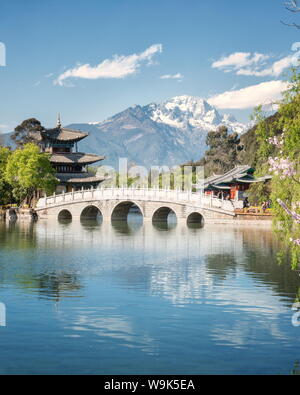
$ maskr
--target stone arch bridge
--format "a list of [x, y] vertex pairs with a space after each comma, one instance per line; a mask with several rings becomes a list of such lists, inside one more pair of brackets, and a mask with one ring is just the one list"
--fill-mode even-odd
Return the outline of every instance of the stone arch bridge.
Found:
[[202, 193], [194, 193], [190, 191], [137, 188], [99, 188], [97, 189], [83, 190], [42, 198], [38, 202], [36, 210], [39, 218], [67, 218], [71, 219], [92, 218], [101, 214], [104, 220], [126, 220], [129, 212], [132, 207], [138, 208], [145, 221], [149, 220], [156, 221], [166, 221], [170, 213], [175, 214], [177, 221], [198, 222], [204, 223], [213, 221], [217, 219], [230, 219], [235, 217], [234, 206], [234, 202], [217, 199], [210, 196], [206, 196]]

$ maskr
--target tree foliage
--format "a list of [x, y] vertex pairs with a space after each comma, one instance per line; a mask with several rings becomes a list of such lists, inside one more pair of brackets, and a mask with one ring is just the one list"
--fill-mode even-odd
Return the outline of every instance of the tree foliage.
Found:
[[18, 148], [9, 155], [4, 173], [4, 177], [7, 183], [11, 185], [13, 194], [16, 200], [20, 202], [25, 199], [27, 204], [31, 204], [33, 200], [37, 197], [38, 190], [44, 190], [48, 194], [53, 193], [57, 184], [57, 180], [55, 176], [55, 172], [49, 160], [49, 154], [41, 153], [38, 146], [29, 142], [22, 148]]
[[18, 147], [20, 147], [28, 143], [37, 143], [40, 139], [40, 132], [44, 130], [44, 128], [38, 120], [34, 118], [31, 118], [24, 120], [21, 124], [16, 127], [13, 134], [12, 134], [11, 138], [15, 143]]
[[7, 182], [4, 176], [5, 171], [8, 159], [10, 157], [11, 153], [10, 149], [5, 147], [0, 147], [0, 205], [5, 205], [10, 203], [14, 203], [14, 202], [11, 185]]
[[259, 182], [251, 184], [250, 187], [247, 192], [250, 204], [258, 206], [262, 205], [262, 203], [270, 200], [271, 198], [271, 184], [270, 180], [265, 182]]
[[283, 206], [284, 205], [289, 208], [296, 216], [300, 211], [300, 74], [298, 69], [294, 68], [291, 75], [289, 88], [284, 94], [282, 99], [279, 103], [278, 114], [276, 120], [270, 124], [266, 120], [262, 114], [261, 109], [258, 109], [256, 115], [258, 122], [256, 133], [259, 144], [258, 155], [260, 159], [257, 169], [257, 174], [259, 175], [267, 170], [273, 174], [271, 185], [271, 198], [273, 202], [274, 218], [274, 227], [280, 234], [281, 239], [289, 245], [292, 259], [292, 266], [295, 267], [299, 264], [300, 258], [300, 226], [295, 221], [293, 217]]
[[239, 151], [241, 151], [242, 147], [240, 144], [240, 136], [236, 133], [229, 134], [227, 127], [221, 125], [216, 131], [212, 131], [207, 134], [206, 144], [208, 145], [209, 149], [205, 153], [204, 158], [198, 163], [205, 166], [205, 176], [208, 176], [212, 174], [222, 174], [226, 172], [235, 167], [239, 163], [238, 156]]

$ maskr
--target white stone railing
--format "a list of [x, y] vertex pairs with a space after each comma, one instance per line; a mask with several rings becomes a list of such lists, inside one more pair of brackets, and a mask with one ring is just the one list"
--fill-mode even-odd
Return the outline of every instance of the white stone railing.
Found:
[[93, 189], [76, 191], [54, 195], [40, 199], [37, 205], [37, 209], [43, 209], [47, 207], [52, 207], [58, 205], [86, 201], [111, 200], [116, 199], [125, 200], [152, 201], [190, 204], [202, 208], [213, 208], [221, 210], [233, 212], [235, 208], [238, 208], [236, 202], [228, 200], [222, 200], [200, 192], [165, 189], [131, 188], [99, 188], [97, 189]]

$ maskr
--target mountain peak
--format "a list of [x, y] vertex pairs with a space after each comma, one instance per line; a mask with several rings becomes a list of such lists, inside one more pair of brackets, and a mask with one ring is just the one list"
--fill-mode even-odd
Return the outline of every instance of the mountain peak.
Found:
[[[115, 115], [103, 122], [99, 122], [99, 125], [109, 123], [117, 119], [121, 122], [127, 122], [133, 118], [141, 122], [149, 120], [175, 128], [183, 130], [196, 130], [204, 132], [215, 130], [218, 126], [225, 125], [231, 131], [242, 133], [247, 129], [246, 125], [240, 123], [230, 114], [220, 115], [216, 108], [211, 105], [203, 98], [185, 94], [173, 97], [159, 104], [153, 103], [143, 106], [136, 104]], [[92, 124], [96, 125], [98, 123], [94, 122]]]
[[176, 96], [162, 104], [164, 104], [171, 107], [173, 106], [177, 106], [183, 111], [189, 111], [194, 113], [199, 112], [204, 113], [214, 108], [206, 101], [206, 100], [200, 97], [185, 95], [179, 95], [181, 96]]
[[230, 115], [221, 116], [217, 110], [204, 99], [200, 97], [185, 95], [179, 95], [181, 96], [176, 96], [158, 105], [154, 105], [152, 104], [148, 106], [148, 111], [153, 121], [170, 125], [170, 126], [182, 129], [200, 129], [206, 131], [215, 130], [218, 126], [223, 125], [227, 126], [229, 129], [234, 130], [237, 126], [239, 134], [243, 131], [244, 125], [240, 124]]
[[[81, 143], [82, 150], [87, 152], [92, 151], [107, 155], [106, 164], [116, 166], [119, 157], [127, 157], [131, 161], [147, 167], [162, 164], [171, 166], [189, 161], [193, 159], [199, 159], [206, 149], [206, 139], [208, 131], [213, 131], [222, 125], [227, 126], [230, 132], [243, 133], [247, 126], [237, 122], [231, 115], [220, 115], [216, 108], [208, 104], [206, 100], [200, 97], [180, 95], [159, 104], [151, 103], [145, 106], [133, 105], [103, 122], [86, 125], [79, 125], [80, 129], [90, 133], [90, 137]], [[76, 129], [78, 125], [70, 125]]]
[[223, 121], [224, 123], [229, 122], [237, 122], [236, 118], [231, 114], [224, 114], [223, 117]]

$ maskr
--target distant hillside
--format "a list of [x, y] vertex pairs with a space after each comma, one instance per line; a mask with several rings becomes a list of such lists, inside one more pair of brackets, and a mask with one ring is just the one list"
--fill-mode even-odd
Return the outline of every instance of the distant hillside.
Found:
[[9, 146], [14, 147], [14, 144], [10, 137], [12, 133], [8, 133], [4, 134], [0, 134], [0, 144], [2, 144], [6, 146]]
[[[256, 166], [258, 160], [257, 155], [257, 151], [259, 147], [259, 144], [256, 137], [256, 131], [257, 127], [256, 125], [251, 128], [245, 133], [241, 136], [241, 145], [243, 146], [243, 150], [239, 153], [238, 159], [240, 164], [250, 165], [254, 167]], [[271, 124], [275, 122], [278, 118], [278, 113], [266, 118], [266, 122]]]
[[[247, 131], [240, 136], [240, 150], [238, 150], [237, 157], [235, 163], [231, 166], [238, 165], [249, 165], [256, 168], [259, 163], [259, 159], [257, 153], [259, 149], [259, 142], [256, 135], [257, 126], [255, 124]], [[206, 151], [204, 154], [198, 161], [194, 162], [183, 162], [186, 164], [200, 165], [205, 166], [205, 176], [209, 176], [213, 174], [216, 166], [215, 162], [218, 161], [218, 158], [226, 157], [227, 153], [221, 145], [216, 149], [218, 150], [213, 150], [214, 154], [211, 160], [208, 154], [212, 152]], [[267, 124], [271, 124], [275, 122], [278, 118], [278, 113], [270, 116], [266, 119]], [[217, 172], [221, 174], [225, 173], [228, 169], [222, 169]], [[282, 133], [279, 129], [277, 133]]]
[[153, 103], [143, 107], [138, 105], [127, 109], [103, 122], [84, 124], [72, 124], [67, 126], [75, 129], [79, 129], [87, 132], [91, 135], [79, 144], [81, 150], [105, 155], [107, 159], [103, 163], [117, 167], [118, 158], [125, 157], [131, 162], [148, 167], [155, 165], [165, 165], [172, 166], [198, 158], [204, 153], [207, 147], [205, 142], [208, 131], [216, 130], [221, 125], [227, 126], [231, 132], [235, 131], [240, 134], [247, 130], [246, 126], [238, 122], [230, 115], [221, 116], [216, 109], [200, 98], [188, 96], [177, 96], [161, 104]]
[[[75, 123], [67, 125], [67, 127], [84, 131], [89, 133], [89, 137], [81, 141], [78, 146], [81, 151], [98, 154], [107, 156], [103, 164], [118, 167], [118, 158], [127, 158], [128, 162], [148, 167], [156, 165], [161, 166], [165, 165], [170, 166], [178, 165], [201, 157], [207, 148], [206, 143], [207, 132], [214, 131], [220, 126], [226, 126], [232, 132], [243, 133], [247, 130], [247, 126], [238, 122], [231, 114], [222, 115], [212, 106], [203, 99], [198, 97], [184, 95], [175, 97], [165, 102], [158, 104], [154, 103], [144, 106], [137, 105], [130, 107], [102, 122], [84, 123]], [[12, 145], [8, 135], [4, 135], [5, 142]]]

